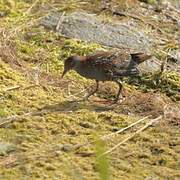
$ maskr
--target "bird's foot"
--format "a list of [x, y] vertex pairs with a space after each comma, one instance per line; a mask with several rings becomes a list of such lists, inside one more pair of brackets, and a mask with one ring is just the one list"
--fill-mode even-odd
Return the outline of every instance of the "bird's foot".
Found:
[[113, 100], [110, 101], [109, 106], [117, 105], [122, 103], [125, 99], [125, 97], [120, 97], [118, 98], [117, 98]]
[[94, 95], [91, 93], [88, 94], [85, 94], [81, 100], [82, 101], [89, 101], [90, 96]]

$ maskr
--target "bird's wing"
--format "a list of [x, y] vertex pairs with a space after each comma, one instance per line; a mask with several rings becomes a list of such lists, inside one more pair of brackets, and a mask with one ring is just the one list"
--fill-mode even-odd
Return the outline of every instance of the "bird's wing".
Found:
[[130, 52], [126, 51], [120, 51], [112, 52], [114, 51], [108, 52], [101, 51], [87, 57], [87, 61], [90, 66], [94, 66], [100, 70], [102, 70], [106, 73], [115, 78], [117, 77], [130, 76], [138, 75], [139, 74], [139, 70], [137, 68], [138, 64], [139, 64], [150, 57], [142, 53], [138, 53], [130, 54]]
[[114, 77], [127, 76], [131, 76], [138, 75], [139, 73], [137, 66], [144, 61], [150, 58], [152, 56], [141, 53], [134, 53], [132, 54], [128, 51], [124, 51], [111, 51], [110, 52], [100, 51], [94, 54], [87, 56], [87, 64], [88, 64], [97, 68], [102, 71], [103, 70], [106, 74]]
[[101, 51], [94, 54], [87, 56], [87, 62], [89, 62], [89, 64], [92, 64], [96, 66], [97, 67], [105, 69], [103, 70], [111, 71], [122, 70], [126, 68], [129, 64], [131, 60], [131, 55], [128, 53], [124, 51], [115, 51], [117, 52], [111, 51], [109, 52]]
[[103, 62], [103, 61], [107, 63], [107, 61], [113, 62], [115, 64], [119, 66], [123, 65], [123, 64], [131, 61], [131, 60], [138, 65], [139, 64], [152, 57], [153, 56], [149, 55], [140, 52], [138, 53], [129, 53], [131, 52], [124, 50], [120, 50], [122, 51], [108, 51], [110, 52], [104, 51], [99, 51], [94, 54], [87, 56], [87, 60], [90, 61], [94, 61], [95, 59], [97, 63], [99, 63]]

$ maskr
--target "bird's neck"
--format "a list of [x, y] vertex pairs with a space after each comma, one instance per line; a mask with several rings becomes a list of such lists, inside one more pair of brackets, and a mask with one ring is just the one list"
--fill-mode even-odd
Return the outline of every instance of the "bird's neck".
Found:
[[77, 61], [81, 62], [85, 62], [87, 59], [87, 57], [85, 56], [77, 56]]
[[77, 56], [76, 60], [75, 61], [74, 71], [75, 69], [76, 71], [84, 67], [83, 66], [83, 65], [86, 61], [86, 57], [84, 56]]

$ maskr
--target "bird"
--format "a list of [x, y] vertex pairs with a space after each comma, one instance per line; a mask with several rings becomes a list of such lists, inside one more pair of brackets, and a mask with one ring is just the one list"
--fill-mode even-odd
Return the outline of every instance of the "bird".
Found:
[[66, 73], [71, 70], [74, 70], [79, 74], [84, 77], [88, 79], [92, 79], [96, 81], [96, 85], [95, 89], [86, 96], [85, 99], [87, 99], [91, 96], [98, 91], [100, 81], [112, 81], [117, 83], [119, 87], [118, 93], [117, 93], [116, 97], [113, 102], [114, 103], [118, 102], [120, 94], [121, 94], [122, 90], [122, 81], [124, 77], [132, 76], [136, 76], [140, 74], [140, 72], [138, 69], [138, 65], [140, 64], [151, 57], [152, 56], [141, 52], [135, 53], [131, 53], [127, 51], [122, 51], [119, 50], [115, 51], [100, 51], [90, 55], [84, 56], [73, 55], [67, 58], [64, 62], [64, 70], [62, 74], [62, 79]]

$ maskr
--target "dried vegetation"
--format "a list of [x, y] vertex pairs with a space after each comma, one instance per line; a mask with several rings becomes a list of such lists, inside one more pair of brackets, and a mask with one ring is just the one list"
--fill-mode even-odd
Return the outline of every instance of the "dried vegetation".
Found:
[[[123, 20], [127, 18], [133, 18], [141, 24], [147, 22], [148, 30], [156, 36], [160, 43], [154, 48], [163, 51], [155, 51], [155, 55], [160, 59], [164, 60], [173, 49], [179, 49], [176, 17], [178, 12], [172, 11], [171, 17], [167, 17], [167, 9], [158, 10], [157, 1], [147, 1], [153, 5], [141, 4], [137, 0], [119, 1], [110, 1], [108, 5], [103, 3], [106, 1], [88, 1], [34, 0], [26, 1], [0, 0], [0, 121], [0, 179], [81, 179], [98, 179], [100, 174], [101, 179], [143, 179], [176, 179], [180, 178], [179, 169], [179, 146], [178, 142], [180, 117], [179, 110], [179, 97], [180, 77], [177, 72], [167, 72], [144, 76], [139, 79], [127, 79], [124, 84], [124, 92], [127, 98], [121, 103], [114, 107], [107, 107], [105, 103], [93, 101], [106, 99], [109, 94], [112, 98], [116, 93], [116, 86], [112, 83], [102, 84], [99, 94], [88, 102], [71, 102], [75, 95], [80, 97], [86, 92], [85, 88], [90, 86], [91, 82], [72, 72], [64, 79], [60, 78], [63, 66], [63, 60], [71, 54], [88, 54], [97, 50], [106, 48], [94, 43], [88, 43], [65, 38], [38, 26], [38, 20], [51, 10], [70, 11], [81, 9], [111, 18], [115, 12], [123, 12], [115, 17], [119, 20]], [[104, 142], [88, 144], [89, 142], [96, 141], [102, 136], [115, 132], [147, 116], [147, 122], [154, 118], [162, 117], [158, 123], [137, 135], [104, 157], [98, 158], [101, 154], [113, 147], [146, 124], [145, 121], [126, 132], [116, 135]], [[165, 22], [161, 23], [157, 21], [162, 17]]]

